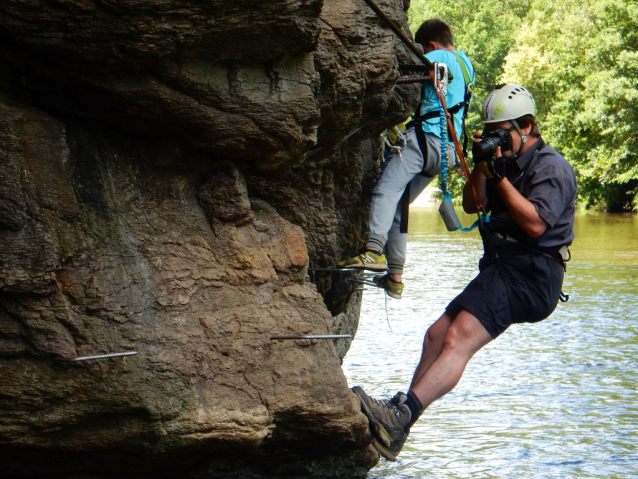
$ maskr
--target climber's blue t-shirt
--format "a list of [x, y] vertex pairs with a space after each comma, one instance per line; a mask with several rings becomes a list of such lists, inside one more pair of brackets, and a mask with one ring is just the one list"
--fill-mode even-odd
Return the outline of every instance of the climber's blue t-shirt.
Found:
[[[466, 87], [463, 72], [456, 56], [446, 50], [442, 50], [433, 51], [425, 55], [431, 62], [445, 63], [453, 76], [453, 81], [449, 83], [447, 96], [445, 97], [446, 105], [448, 109], [456, 105], [464, 100]], [[432, 111], [439, 111], [440, 104], [432, 83], [427, 82], [423, 84], [420, 114], [423, 115]], [[441, 137], [440, 117], [423, 121], [423, 131]], [[455, 132], [459, 140], [462, 134], [462, 121], [463, 111], [462, 109], [453, 115]], [[474, 76], [474, 68], [472, 63], [465, 53], [461, 51], [455, 51], [463, 60], [471, 80], [473, 80]]]

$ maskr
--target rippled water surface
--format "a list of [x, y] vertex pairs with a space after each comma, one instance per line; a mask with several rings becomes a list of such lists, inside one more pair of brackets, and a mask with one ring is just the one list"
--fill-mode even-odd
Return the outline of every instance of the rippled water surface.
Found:
[[[368, 478], [623, 478], [638, 477], [638, 329], [636, 303], [638, 271], [638, 219], [635, 215], [582, 214], [577, 217], [575, 240], [563, 290], [571, 297], [568, 303], [560, 303], [551, 318], [533, 325], [514, 325], [472, 358], [457, 388], [429, 408], [414, 427], [397, 463], [382, 460], [370, 473]], [[482, 247], [478, 233], [447, 233], [435, 208], [411, 209], [408, 265], [404, 279], [406, 287], [402, 300], [386, 299], [382, 291], [366, 290], [358, 333], [343, 364], [350, 386], [361, 385], [372, 396], [385, 397], [407, 388], [420, 355], [423, 333], [448, 304], [476, 274]], [[463, 216], [462, 221], [467, 227], [475, 217]]]

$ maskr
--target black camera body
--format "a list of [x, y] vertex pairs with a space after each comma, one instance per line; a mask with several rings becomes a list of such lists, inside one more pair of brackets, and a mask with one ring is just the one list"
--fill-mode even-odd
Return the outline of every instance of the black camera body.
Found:
[[503, 151], [507, 151], [512, 149], [512, 139], [508, 130], [501, 128], [495, 130], [483, 133], [481, 141], [474, 144], [472, 151], [473, 157], [475, 161], [482, 158], [492, 158], [496, 152], [496, 148], [500, 146]]

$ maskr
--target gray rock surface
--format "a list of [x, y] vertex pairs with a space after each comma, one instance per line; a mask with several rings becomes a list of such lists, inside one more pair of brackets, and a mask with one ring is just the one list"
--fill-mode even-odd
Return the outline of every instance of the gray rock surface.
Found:
[[[365, 233], [368, 197], [381, 150], [378, 133], [409, 116], [418, 97], [418, 86], [394, 87], [400, 61], [411, 61], [407, 51], [361, 0], [163, 0], [6, 0], [0, 3], [0, 302], [0, 461], [6, 478], [48, 477], [313, 478], [363, 477], [379, 458], [370, 446], [368, 426], [339, 366], [351, 341], [312, 340], [272, 341], [270, 336], [288, 334], [356, 334], [361, 297], [353, 288], [337, 291], [335, 275], [308, 271], [308, 267], [325, 267], [354, 252]], [[379, 5], [407, 29], [403, 1], [384, 0]], [[69, 358], [137, 350], [136, 356], [70, 363]]]

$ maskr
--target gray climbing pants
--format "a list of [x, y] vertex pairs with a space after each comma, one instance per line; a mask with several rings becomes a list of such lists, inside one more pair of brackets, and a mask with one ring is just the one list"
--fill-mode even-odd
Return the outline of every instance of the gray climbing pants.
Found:
[[[386, 255], [390, 274], [403, 274], [403, 269], [406, 261], [407, 239], [407, 233], [400, 233], [401, 209], [400, 200], [407, 185], [410, 184], [410, 196], [409, 200], [411, 204], [427, 186], [441, 171], [440, 138], [426, 133], [427, 150], [427, 157], [425, 162], [418, 144], [415, 132], [413, 128], [402, 132], [407, 142], [400, 155], [393, 150], [388, 156], [389, 162], [374, 187], [370, 210], [369, 223], [370, 231], [367, 238], [366, 246], [383, 251]], [[447, 157], [448, 163], [454, 161], [454, 152], [448, 143]]]

